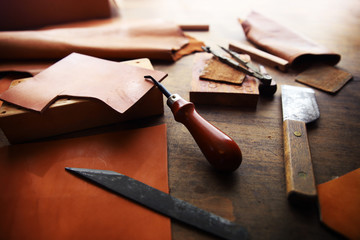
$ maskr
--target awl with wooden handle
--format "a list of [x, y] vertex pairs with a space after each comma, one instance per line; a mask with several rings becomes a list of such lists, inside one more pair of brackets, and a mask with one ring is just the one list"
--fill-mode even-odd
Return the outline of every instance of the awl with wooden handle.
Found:
[[215, 169], [226, 172], [231, 172], [237, 169], [240, 165], [242, 161], [242, 154], [240, 149], [234, 140], [211, 124], [199, 115], [195, 109], [194, 104], [185, 100], [177, 94], [172, 94], [166, 90], [164, 86], [157, 81], [151, 76], [143, 76], [152, 80], [153, 82], [167, 98], [167, 104], [170, 108], [174, 116], [175, 120], [184, 124], [191, 134], [206, 158]]
[[315, 202], [317, 198], [317, 194], [309, 144], [307, 135], [306, 124], [314, 121], [319, 118], [320, 115], [318, 107], [316, 102], [314, 90], [308, 88], [291, 86], [287, 85], [282, 85], [282, 109], [283, 113], [284, 151], [285, 170], [287, 195], [289, 200], [293, 202], [302, 203]]

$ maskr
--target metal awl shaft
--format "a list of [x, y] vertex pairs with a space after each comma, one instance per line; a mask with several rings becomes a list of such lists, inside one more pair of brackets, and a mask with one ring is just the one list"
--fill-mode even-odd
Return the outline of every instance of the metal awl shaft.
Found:
[[151, 79], [155, 85], [159, 88], [162, 93], [168, 98], [172, 95], [165, 87], [151, 76], [149, 75], [145, 76], [144, 77], [144, 78]]
[[167, 98], [167, 104], [170, 108], [176, 121], [181, 122], [188, 129], [204, 155], [211, 165], [218, 170], [228, 172], [234, 171], [240, 166], [242, 159], [241, 150], [235, 141], [207, 121], [198, 114], [193, 103], [187, 101], [177, 94], [172, 94], [166, 90], [164, 86], [158, 82], [151, 76], [144, 76], [144, 78], [150, 78], [154, 83]]

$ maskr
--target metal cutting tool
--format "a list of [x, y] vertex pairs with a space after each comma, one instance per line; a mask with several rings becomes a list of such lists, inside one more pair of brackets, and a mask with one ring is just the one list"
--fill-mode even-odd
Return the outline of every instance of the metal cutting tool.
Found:
[[196, 207], [185, 201], [172, 197], [172, 196], [134, 179], [122, 174], [113, 171], [92, 169], [74, 168], [68, 168], [67, 166], [66, 170], [90, 181], [114, 193], [125, 197], [131, 200], [157, 212], [217, 236], [224, 239], [235, 240], [248, 239], [248, 233], [245, 228], [237, 224], [212, 213]]
[[220, 46], [220, 48], [229, 54], [232, 58], [227, 57], [219, 54], [212, 50], [209, 46], [206, 46], [201, 48], [206, 52], [213, 54], [218, 60], [232, 67], [237, 70], [242, 72], [250, 76], [254, 77], [260, 81], [259, 86], [259, 91], [261, 95], [270, 96], [274, 95], [277, 90], [277, 83], [273, 79], [266, 71], [265, 67], [259, 64], [259, 70], [249, 62], [242, 60], [238, 53]]

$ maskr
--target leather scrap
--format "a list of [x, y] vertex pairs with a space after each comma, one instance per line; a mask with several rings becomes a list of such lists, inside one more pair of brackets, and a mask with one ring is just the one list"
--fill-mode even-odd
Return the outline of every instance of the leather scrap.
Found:
[[335, 65], [340, 61], [340, 55], [313, 41], [300, 35], [296, 32], [266, 17], [259, 13], [252, 11], [244, 21], [239, 20], [242, 26], [248, 40], [260, 48], [272, 54], [288, 61], [292, 67], [296, 68], [312, 62], [320, 62]]
[[80, 180], [75, 176], [65, 171], [64, 167], [73, 167], [112, 170], [129, 176], [167, 193], [169, 192], [167, 166], [167, 152], [166, 127], [165, 124], [151, 127], [113, 132], [90, 136], [24, 144], [12, 145], [0, 148], [0, 230], [2, 239], [34, 239], [41, 240], [86, 239], [90, 240], [107, 239], [154, 239], [171, 240], [171, 224], [170, 219], [143, 207], [131, 201], [113, 194], [88, 182]]
[[317, 66], [313, 66], [296, 76], [295, 80], [302, 83], [330, 93], [334, 93], [338, 91], [351, 79], [352, 79], [352, 75], [349, 73], [333, 66], [325, 65]]
[[324, 183], [317, 186], [321, 216], [321, 220], [325, 225], [351, 239], [360, 239], [360, 168], [353, 171], [333, 180]]
[[221, 62], [216, 59], [212, 58], [210, 58], [207, 62], [202, 71], [200, 75], [200, 79], [203, 80], [209, 80], [222, 82], [226, 83], [237, 84], [242, 84], [245, 78], [245, 74], [233, 68], [226, 64]]
[[[93, 20], [53, 26], [39, 30], [25, 31], [6, 31], [0, 32], [0, 49], [1, 55], [0, 60], [15, 61], [25, 61], [23, 60], [42, 61], [52, 59], [58, 60], [74, 52], [101, 58], [112, 59], [126, 59], [145, 58], [175, 61], [185, 54], [189, 54], [189, 46], [192, 51], [202, 49], [197, 46], [201, 42], [186, 36], [182, 31], [179, 26], [174, 23], [159, 19], [135, 20], [122, 20], [119, 18], [110, 18], [112, 19]], [[188, 51], [176, 53], [186, 47]]]
[[167, 74], [159, 71], [151, 70], [113, 61], [105, 60], [76, 53], [73, 53], [53, 65], [30, 79], [9, 89], [0, 95], [0, 99], [31, 110], [39, 111], [43, 111], [60, 96], [65, 96], [95, 98], [104, 102], [118, 112], [123, 113], [135, 103], [148, 91], [153, 87], [152, 83], [144, 79], [144, 75], [151, 75], [156, 79], [160, 81], [165, 78]]

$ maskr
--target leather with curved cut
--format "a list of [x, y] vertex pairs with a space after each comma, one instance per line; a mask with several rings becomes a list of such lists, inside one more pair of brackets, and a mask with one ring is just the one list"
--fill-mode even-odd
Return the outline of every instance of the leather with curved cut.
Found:
[[74, 52], [35, 76], [9, 89], [0, 95], [0, 99], [23, 107], [37, 111], [43, 111], [59, 96], [66, 96], [95, 98], [100, 100], [111, 107], [118, 112], [123, 113], [139, 100], [142, 96], [152, 88], [153, 84], [144, 78], [145, 75], [151, 75], [160, 82], [164, 78], [168, 75], [162, 72], [129, 65], [129, 64], [110, 61], [75, 53]]

